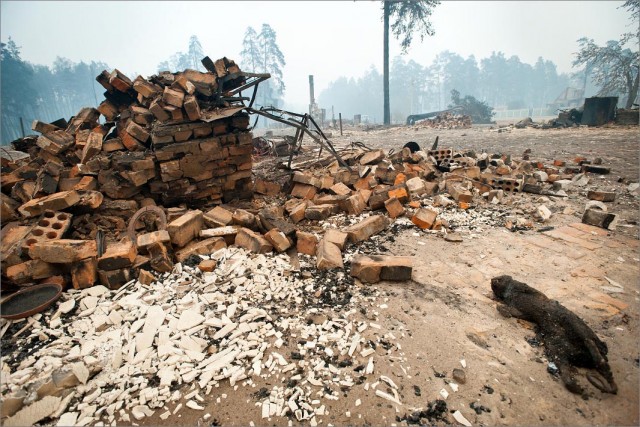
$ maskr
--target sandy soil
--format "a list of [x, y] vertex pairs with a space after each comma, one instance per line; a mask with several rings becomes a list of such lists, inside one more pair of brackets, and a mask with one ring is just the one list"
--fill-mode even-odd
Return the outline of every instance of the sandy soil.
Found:
[[[584, 190], [572, 193], [569, 198], [545, 202], [554, 214], [547, 225], [554, 227], [550, 232], [526, 231], [512, 233], [505, 228], [485, 226], [471, 233], [464, 231], [462, 243], [447, 242], [442, 237], [406, 227], [395, 235], [388, 233], [378, 239], [378, 251], [417, 257], [411, 283], [381, 283], [370, 287], [381, 293], [373, 307], [362, 304], [358, 316], [382, 325], [380, 334], [391, 333], [402, 348], [390, 357], [379, 346], [375, 377], [386, 374], [398, 385], [402, 408], [394, 406], [358, 384], [336, 401], [324, 401], [330, 414], [321, 418], [321, 425], [391, 425], [400, 417], [440, 397], [439, 391], [446, 388], [448, 411], [458, 410], [475, 425], [639, 425], [639, 280], [638, 199], [629, 195], [619, 177], [637, 183], [639, 172], [638, 128], [615, 128], [552, 130], [515, 130], [499, 133], [486, 127], [444, 131], [400, 127], [366, 132], [347, 128], [343, 137], [331, 137], [337, 147], [359, 141], [373, 148], [399, 148], [410, 139], [429, 149], [437, 134], [442, 148], [508, 153], [517, 158], [529, 147], [532, 160], [571, 160], [577, 156], [600, 157], [612, 170], [611, 175], [591, 178], [601, 190], [616, 190], [618, 199], [608, 208], [622, 217], [621, 225], [614, 231], [584, 229], [578, 225], [586, 199]], [[548, 373], [543, 346], [535, 346], [533, 324], [499, 315], [490, 287], [490, 278], [507, 273], [556, 299], [580, 316], [609, 345], [609, 359], [619, 390], [617, 395], [603, 394], [589, 384], [583, 376], [580, 381], [591, 392], [587, 401], [567, 391], [560, 380]], [[205, 411], [184, 410], [164, 422], [155, 416], [141, 421], [143, 425], [208, 425], [214, 421], [224, 425], [286, 425], [285, 418], [262, 419], [254, 392], [286, 380], [272, 378], [272, 383], [257, 384], [255, 388], [222, 386], [205, 397]], [[465, 370], [466, 380], [455, 393], [449, 385], [454, 367]], [[604, 276], [624, 286], [623, 293], [610, 293], [601, 288], [610, 284]], [[509, 204], [522, 199], [535, 203], [539, 195], [511, 195]], [[573, 207], [575, 214], [563, 214], [565, 207]], [[469, 405], [485, 407], [477, 414]], [[212, 415], [206, 422], [201, 418], [206, 412]], [[456, 423], [449, 412], [447, 421]]]

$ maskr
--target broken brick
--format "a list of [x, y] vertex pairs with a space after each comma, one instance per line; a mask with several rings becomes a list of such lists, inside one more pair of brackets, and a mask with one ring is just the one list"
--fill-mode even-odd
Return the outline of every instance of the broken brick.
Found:
[[376, 283], [381, 280], [392, 281], [406, 281], [411, 279], [413, 264], [413, 257], [401, 256], [377, 255], [366, 255], [358, 254], [353, 257], [351, 265], [351, 276], [359, 278], [362, 282], [369, 283]]
[[335, 194], [338, 195], [349, 195], [353, 192], [346, 185], [340, 182], [335, 184], [329, 189]]
[[245, 210], [241, 209], [236, 209], [232, 215], [232, 223], [239, 226], [252, 229], [256, 227], [257, 223], [256, 217], [251, 213]]
[[84, 289], [93, 286], [97, 279], [97, 262], [95, 257], [74, 261], [71, 267], [71, 274], [72, 284], [75, 289]]
[[284, 233], [277, 228], [273, 228], [267, 232], [264, 236], [266, 240], [270, 243], [277, 252], [283, 252], [287, 250], [291, 245], [291, 243]]
[[430, 229], [434, 225], [437, 216], [437, 212], [433, 210], [424, 208], [421, 208], [416, 211], [414, 215], [411, 219], [412, 222], [422, 229]]
[[186, 213], [177, 219], [176, 219], [167, 225], [167, 230], [171, 239], [171, 243], [179, 247], [183, 247], [192, 240], [198, 236], [202, 228], [203, 218], [203, 213], [199, 210], [194, 210]]
[[18, 211], [26, 218], [41, 215], [46, 210], [58, 211], [66, 209], [76, 204], [80, 201], [80, 195], [75, 191], [64, 191], [28, 201], [18, 208]]
[[305, 218], [311, 220], [321, 220], [325, 219], [334, 214], [337, 213], [337, 206], [329, 204], [321, 204], [317, 205], [313, 205], [306, 208], [305, 213]]
[[110, 289], [114, 290], [118, 289], [131, 280], [132, 277], [130, 268], [122, 268], [108, 271], [98, 270], [98, 276], [100, 284]]
[[137, 247], [140, 248], [146, 249], [150, 246], [157, 243], [161, 243], [161, 244], [170, 242], [170, 237], [169, 233], [165, 230], [156, 231], [138, 235], [137, 238]]
[[192, 241], [183, 248], [177, 251], [175, 255], [178, 262], [182, 262], [192, 255], [208, 255], [215, 252], [220, 249], [227, 247], [224, 237], [212, 237], [201, 241], [194, 242]]
[[139, 273], [138, 280], [141, 284], [146, 285], [148, 285], [155, 281], [155, 276], [150, 272], [146, 270], [140, 268]]
[[348, 234], [344, 232], [340, 231], [336, 229], [327, 229], [327, 230], [322, 238], [338, 246], [341, 251], [345, 248], [348, 238]]
[[254, 190], [256, 193], [265, 195], [270, 196], [274, 196], [278, 194], [281, 190], [280, 184], [273, 182], [266, 181], [261, 179], [256, 179], [255, 181]]
[[156, 271], [163, 273], [171, 272], [173, 268], [173, 263], [165, 245], [159, 242], [155, 242], [150, 245], [147, 248], [150, 258], [149, 263], [152, 268]]
[[343, 268], [342, 254], [340, 248], [335, 244], [323, 238], [318, 245], [316, 256], [317, 260], [316, 265], [318, 269], [323, 270], [335, 268]]
[[246, 228], [241, 228], [238, 232], [235, 238], [235, 245], [244, 248], [251, 252], [258, 253], [266, 253], [271, 251], [273, 247], [262, 235], [251, 230]]
[[615, 201], [615, 196], [617, 195], [613, 192], [595, 191], [588, 191], [587, 196], [588, 199], [593, 200], [604, 202], [611, 202]]
[[388, 224], [388, 220], [382, 215], [373, 215], [358, 223], [350, 226], [342, 230], [347, 233], [351, 242], [359, 242], [367, 240], [372, 236], [380, 232], [386, 228]]
[[316, 194], [317, 190], [316, 187], [312, 186], [312, 185], [296, 183], [293, 188], [291, 192], [291, 196], [303, 199], [312, 200]]
[[201, 271], [206, 272], [210, 272], [214, 271], [218, 263], [214, 260], [208, 259], [210, 260], [204, 260], [199, 263], [198, 267]]
[[101, 270], [108, 271], [121, 269], [132, 266], [133, 263], [137, 255], [137, 249], [133, 242], [130, 238], [125, 238], [121, 242], [109, 245], [103, 255], [98, 260], [98, 268]]
[[368, 152], [367, 152], [360, 158], [359, 163], [363, 165], [377, 164], [385, 158], [385, 154], [383, 150], [373, 150]]
[[82, 240], [60, 239], [58, 240], [37, 242], [29, 247], [29, 256], [33, 259], [39, 259], [46, 262], [53, 263], [71, 263], [88, 258], [97, 256], [97, 245], [95, 240]]
[[312, 256], [316, 254], [318, 242], [317, 238], [314, 234], [300, 231], [297, 231], [296, 234], [297, 241], [296, 248], [299, 253], [307, 254]]
[[22, 284], [30, 282], [34, 280], [42, 279], [60, 274], [59, 267], [60, 266], [37, 259], [39, 260], [31, 260], [10, 266], [4, 271], [9, 280], [17, 284]]
[[207, 227], [223, 227], [229, 225], [232, 221], [233, 217], [233, 213], [219, 205], [203, 214], [203, 220]]
[[393, 197], [385, 201], [385, 207], [388, 213], [391, 218], [396, 218], [405, 214], [405, 210], [401, 202], [397, 198]]

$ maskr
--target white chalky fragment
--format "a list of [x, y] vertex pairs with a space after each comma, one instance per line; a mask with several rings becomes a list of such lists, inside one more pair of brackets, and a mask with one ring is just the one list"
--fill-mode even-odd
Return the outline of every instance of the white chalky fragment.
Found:
[[467, 427], [471, 427], [472, 425], [461, 413], [459, 410], [456, 410], [453, 414], [454, 419], [459, 423]]
[[198, 405], [198, 403], [192, 400], [188, 400], [186, 404], [187, 407], [196, 410], [204, 410], [204, 407]]
[[376, 396], [383, 398], [391, 402], [401, 405], [400, 401], [395, 398], [395, 397], [388, 394], [389, 393], [384, 392], [381, 390], [376, 390], [375, 395], [376, 393]]

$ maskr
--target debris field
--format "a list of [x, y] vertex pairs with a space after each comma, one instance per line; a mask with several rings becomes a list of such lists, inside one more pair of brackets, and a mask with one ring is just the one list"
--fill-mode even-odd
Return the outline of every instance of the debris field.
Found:
[[[549, 424], [638, 423], [638, 352], [632, 341], [638, 325], [638, 208], [637, 164], [629, 170], [617, 167], [625, 156], [584, 152], [577, 146], [544, 153], [534, 145], [521, 144], [518, 151], [463, 141], [467, 131], [476, 139], [509, 138], [585, 138], [583, 129], [510, 129], [503, 133], [473, 128], [465, 118], [444, 117], [427, 124], [368, 132], [350, 131], [338, 138], [340, 161], [309, 143], [287, 171], [275, 156], [262, 156], [256, 163], [250, 118], [234, 92], [248, 82], [233, 60], [204, 61], [208, 73], [190, 70], [131, 80], [117, 70], [96, 77], [107, 91], [99, 109], [85, 108], [67, 122], [32, 123], [39, 135], [20, 139], [2, 159], [2, 292], [18, 295], [45, 283], [65, 289], [49, 307], [27, 317], [2, 320], [2, 425], [110, 425], [241, 424], [248, 425], [437, 424]], [[540, 347], [534, 324], [501, 317], [491, 294], [491, 277], [508, 274], [560, 301], [606, 342], [617, 394], [604, 393], [586, 383], [582, 396], [565, 389], [555, 366]], [[523, 417], [529, 401], [519, 395], [524, 377], [540, 405]], [[544, 267], [544, 253], [553, 249], [553, 267]], [[560, 273], [577, 286], [569, 290], [557, 280]], [[616, 131], [623, 140], [638, 132], [633, 128]], [[594, 312], [585, 311], [589, 298], [599, 299]], [[410, 140], [421, 141], [417, 151], [402, 146]], [[613, 270], [606, 275], [592, 269], [593, 264]], [[621, 413], [607, 414], [606, 405], [615, 404]], [[572, 412], [565, 418], [548, 408]], [[618, 341], [609, 328], [624, 334]]]

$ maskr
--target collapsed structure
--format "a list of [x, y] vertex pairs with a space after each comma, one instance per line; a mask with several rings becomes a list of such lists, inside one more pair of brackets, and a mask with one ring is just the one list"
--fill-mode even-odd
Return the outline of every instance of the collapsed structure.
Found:
[[[519, 160], [503, 153], [457, 152], [451, 148], [387, 153], [381, 150], [354, 149], [307, 163], [296, 163], [287, 182], [276, 182], [270, 177], [252, 178], [252, 136], [239, 92], [251, 83], [232, 61], [206, 62], [209, 74], [189, 70], [130, 81], [118, 71], [97, 77], [107, 90], [98, 110], [84, 109], [67, 123], [33, 123], [42, 136], [15, 141], [15, 148], [29, 153], [27, 158], [3, 159], [2, 192], [2, 286], [28, 287], [43, 281], [73, 287], [55, 311], [31, 317], [24, 329], [10, 330], [16, 338], [29, 329], [29, 338], [43, 343], [26, 356], [3, 364], [3, 415], [13, 424], [32, 424], [46, 417], [59, 418], [61, 423], [128, 422], [159, 414], [162, 420], [178, 413], [184, 399], [188, 408], [201, 411], [202, 396], [228, 380], [231, 385], [254, 386], [260, 378], [275, 378], [284, 383], [259, 396], [262, 418], [285, 416], [317, 425], [327, 413], [324, 401], [337, 399], [337, 394], [373, 377], [380, 355], [375, 351], [376, 343], [395, 359], [404, 357], [391, 332], [380, 337], [370, 332], [380, 325], [356, 318], [355, 302], [376, 298], [347, 288], [356, 279], [363, 283], [412, 279], [413, 258], [359, 253], [354, 249], [395, 225], [441, 235], [454, 243], [461, 226], [457, 216], [475, 206], [499, 206], [508, 194], [525, 192], [558, 198], [589, 183], [590, 175], [610, 172], [595, 159], [576, 158], [571, 165], [560, 159], [551, 165], [531, 160], [528, 151]], [[608, 229], [615, 226], [615, 217], [601, 203], [613, 201], [616, 194], [593, 190], [582, 222]], [[500, 224], [515, 232], [547, 221], [553, 213], [542, 203], [518, 216], [503, 216]], [[376, 390], [376, 396], [399, 405], [398, 386], [388, 376], [380, 376], [390, 391]], [[326, 301], [346, 308], [334, 319], [313, 318]], [[297, 255], [324, 275], [317, 279], [295, 268]], [[309, 313], [288, 313], [281, 307], [291, 305], [309, 307]], [[108, 123], [99, 125], [97, 112], [104, 115]], [[284, 353], [289, 338], [295, 351]], [[6, 322], [1, 334], [14, 327]], [[466, 421], [458, 410], [453, 418]], [[339, 368], [353, 365], [355, 373]], [[78, 322], [63, 321], [73, 314]], [[178, 403], [172, 412], [164, 406]], [[189, 392], [179, 388], [190, 383]], [[329, 222], [339, 215], [338, 225]]]

